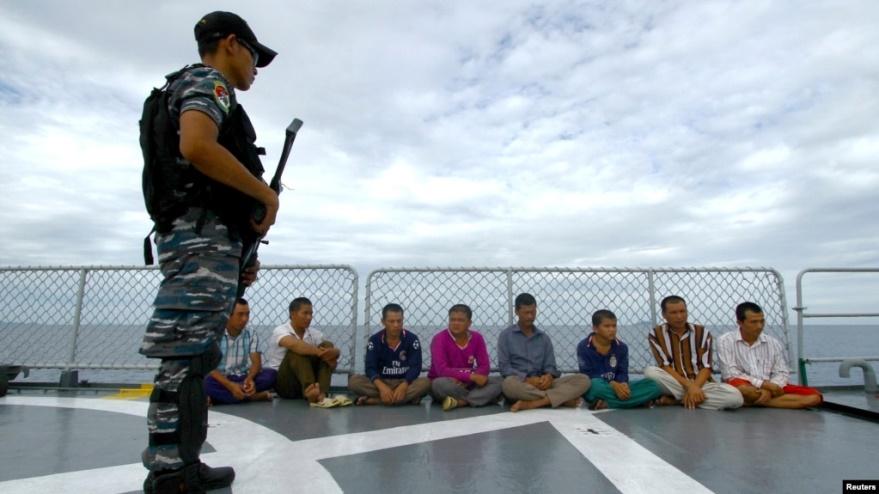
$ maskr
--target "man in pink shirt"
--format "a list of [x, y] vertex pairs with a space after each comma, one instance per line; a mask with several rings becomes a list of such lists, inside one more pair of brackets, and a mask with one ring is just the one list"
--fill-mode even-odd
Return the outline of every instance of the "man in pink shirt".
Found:
[[498, 402], [502, 391], [502, 379], [498, 376], [489, 377], [490, 361], [484, 339], [481, 334], [470, 329], [472, 312], [469, 306], [462, 304], [456, 304], [449, 309], [449, 326], [435, 335], [431, 343], [431, 366], [427, 377], [432, 380], [431, 391], [434, 401], [441, 402], [444, 412], [463, 406], [482, 406]]

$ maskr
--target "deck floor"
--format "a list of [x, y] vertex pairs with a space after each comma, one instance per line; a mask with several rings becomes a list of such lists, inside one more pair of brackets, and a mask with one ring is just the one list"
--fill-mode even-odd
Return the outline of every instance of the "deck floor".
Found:
[[[513, 414], [500, 406], [444, 412], [427, 400], [422, 406], [325, 409], [310, 408], [302, 401], [279, 401], [213, 408], [209, 415], [210, 427], [202, 458], [210, 465], [233, 465], [238, 475], [232, 488], [215, 492], [353, 492], [357, 493], [566, 492], [717, 492], [841, 492], [843, 479], [879, 479], [875, 445], [879, 443], [879, 429], [876, 422], [820, 410], [796, 411], [753, 409], [720, 412], [666, 408], [592, 412], [586, 409], [532, 410]], [[26, 391], [0, 398], [0, 493], [64, 492], [137, 492], [146, 473], [138, 459], [146, 440], [146, 400], [119, 400], [93, 394], [65, 396], [54, 393]]]

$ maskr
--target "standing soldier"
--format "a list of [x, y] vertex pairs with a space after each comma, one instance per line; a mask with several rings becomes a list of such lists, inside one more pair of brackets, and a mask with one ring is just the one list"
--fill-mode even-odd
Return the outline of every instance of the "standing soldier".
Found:
[[[241, 263], [242, 243], [267, 232], [275, 220], [279, 205], [277, 194], [261, 180], [262, 168], [252, 126], [236, 99], [235, 90], [249, 90], [260, 67], [266, 67], [277, 54], [259, 42], [245, 20], [230, 12], [213, 12], [200, 19], [194, 29], [201, 62], [167, 76], [168, 84], [147, 98], [141, 123], [141, 143], [145, 160], [143, 179], [146, 206], [155, 224], [155, 240], [163, 279], [154, 303], [155, 309], [147, 327], [139, 353], [161, 361], [148, 411], [149, 444], [141, 456], [150, 473], [144, 483], [145, 493], [198, 492], [230, 486], [235, 476], [232, 467], [211, 468], [199, 461], [199, 453], [207, 433], [207, 403], [202, 380], [219, 362], [218, 342], [234, 303], [239, 283], [246, 287], [256, 279], [258, 261], [243, 269]], [[252, 209], [261, 205], [266, 211], [261, 221], [251, 220]], [[151, 258], [150, 245], [145, 242], [145, 257]]]

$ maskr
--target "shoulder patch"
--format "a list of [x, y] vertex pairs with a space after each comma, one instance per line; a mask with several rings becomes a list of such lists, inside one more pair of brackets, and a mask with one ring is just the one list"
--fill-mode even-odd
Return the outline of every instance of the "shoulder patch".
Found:
[[214, 88], [213, 90], [214, 98], [218, 105], [225, 113], [229, 113], [230, 107], [230, 98], [228, 90], [222, 82], [218, 81], [214, 81]]

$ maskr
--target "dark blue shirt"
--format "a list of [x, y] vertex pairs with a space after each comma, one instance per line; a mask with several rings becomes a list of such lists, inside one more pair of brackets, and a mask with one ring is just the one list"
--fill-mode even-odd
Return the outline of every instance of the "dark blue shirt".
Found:
[[577, 345], [577, 353], [580, 372], [591, 378], [601, 378], [609, 381], [616, 381], [622, 383], [628, 382], [628, 350], [627, 345], [617, 338], [611, 342], [610, 349], [606, 355], [599, 354], [593, 343], [594, 332]]
[[422, 362], [422, 351], [418, 336], [404, 329], [401, 335], [401, 339], [396, 348], [389, 347], [385, 340], [385, 330], [382, 330], [369, 337], [365, 359], [365, 374], [373, 382], [376, 378], [389, 379], [404, 379], [409, 383], [417, 379], [421, 372]]

